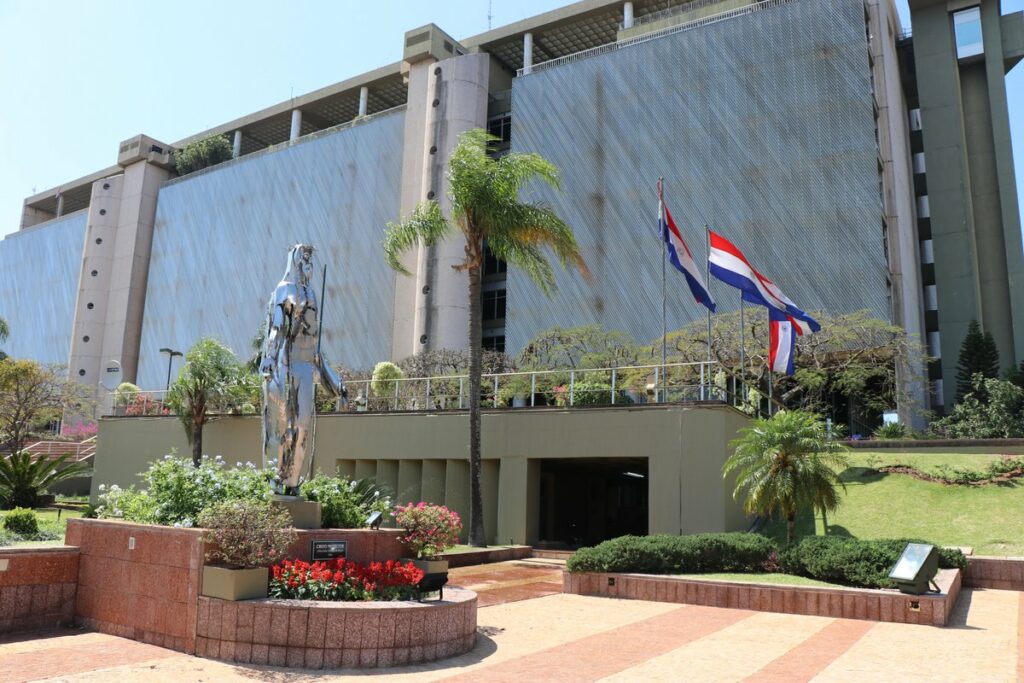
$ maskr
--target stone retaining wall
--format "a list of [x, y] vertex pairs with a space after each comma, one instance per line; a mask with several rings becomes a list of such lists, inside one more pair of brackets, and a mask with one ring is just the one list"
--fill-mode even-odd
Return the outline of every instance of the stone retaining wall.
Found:
[[79, 565], [79, 549], [74, 547], [29, 548], [0, 548], [0, 634], [70, 625], [73, 621], [76, 589]]
[[443, 601], [349, 602], [330, 602], [270, 599], [233, 602], [204, 597], [199, 598], [196, 655], [234, 662], [317, 669], [326, 668], [375, 668], [429, 662], [462, 654], [474, 648], [477, 621], [477, 594], [464, 589], [445, 588]]
[[828, 588], [716, 581], [705, 581], [679, 577], [620, 573], [563, 573], [563, 592], [585, 595], [656, 601], [794, 614], [942, 626], [947, 624], [961, 588], [961, 572], [957, 570], [941, 570], [935, 580], [944, 592], [937, 595], [910, 596], [891, 590], [878, 590], [851, 588]]
[[999, 557], [971, 556], [965, 574], [964, 583], [969, 587], [1024, 591], [1024, 558], [1010, 557]]

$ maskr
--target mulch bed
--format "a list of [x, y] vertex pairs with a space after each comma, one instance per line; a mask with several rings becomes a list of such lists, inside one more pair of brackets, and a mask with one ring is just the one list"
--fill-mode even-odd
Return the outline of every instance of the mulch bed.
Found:
[[972, 481], [955, 481], [936, 475], [926, 473], [915, 468], [903, 465], [891, 465], [868, 470], [867, 474], [873, 471], [878, 472], [904, 474], [919, 480], [951, 486], [984, 486], [1008, 482], [1014, 479], [1024, 477], [1024, 466], [989, 478]]

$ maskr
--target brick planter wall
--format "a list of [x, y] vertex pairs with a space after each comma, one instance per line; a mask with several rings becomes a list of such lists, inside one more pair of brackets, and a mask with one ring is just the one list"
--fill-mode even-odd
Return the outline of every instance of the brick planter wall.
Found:
[[637, 574], [563, 573], [563, 592], [584, 595], [612, 597], [806, 615], [940, 626], [947, 624], [961, 588], [961, 572], [957, 570], [940, 570], [935, 580], [944, 593], [918, 596], [905, 595], [894, 590], [879, 590], [852, 588], [827, 588], [716, 581], [705, 581], [677, 577]]
[[410, 602], [330, 602], [268, 599], [233, 602], [204, 597], [199, 598], [196, 655], [234, 662], [309, 668], [375, 668], [429, 662], [462, 654], [474, 648], [477, 620], [477, 594], [464, 589], [445, 588], [445, 601]]
[[0, 549], [0, 634], [12, 632], [71, 625], [73, 621], [75, 598], [79, 564], [79, 548], [61, 547], [47, 548], [18, 548]]
[[964, 583], [970, 587], [1024, 591], [1024, 558], [971, 556], [965, 574]]
[[441, 558], [449, 561], [449, 568], [453, 568], [480, 564], [501, 562], [524, 559], [533, 556], [533, 549], [529, 546], [516, 546], [507, 548], [484, 549], [475, 551], [441, 554]]
[[[77, 622], [98, 631], [157, 645], [188, 653], [195, 652], [196, 603], [199, 593], [203, 559], [203, 544], [199, 530], [145, 525], [108, 520], [72, 519], [68, 523], [65, 543], [80, 547], [79, 583], [75, 611]], [[129, 549], [129, 539], [134, 539], [134, 549]]]
[[[72, 519], [68, 522], [65, 544], [79, 546], [78, 585], [74, 614], [78, 623], [99, 631], [190, 653], [196, 652], [197, 602], [200, 596], [204, 549], [200, 530], [146, 525], [110, 520]], [[299, 530], [299, 537], [292, 549], [293, 557], [309, 560], [312, 539], [348, 540], [349, 558], [360, 563], [397, 558], [406, 553], [397, 530]], [[134, 549], [129, 549], [129, 539], [134, 539]]]

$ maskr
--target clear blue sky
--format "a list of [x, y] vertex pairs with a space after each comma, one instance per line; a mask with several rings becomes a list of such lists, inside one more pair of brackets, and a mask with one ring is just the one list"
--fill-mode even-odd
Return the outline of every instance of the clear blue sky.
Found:
[[[0, 236], [18, 229], [23, 198], [114, 164], [118, 142], [141, 132], [168, 142], [400, 59], [403, 32], [433, 21], [458, 39], [487, 30], [488, 0], [376, 0], [369, 2], [318, 0], [163, 0], [0, 0], [0, 223]], [[1024, 66], [1020, 66], [1007, 78], [1019, 185], [1024, 197]], [[570, 0], [493, 0], [493, 26], [497, 27], [567, 4]], [[1024, 0], [1003, 0], [1004, 12], [1024, 9]], [[906, 22], [906, 0], [897, 1]]]

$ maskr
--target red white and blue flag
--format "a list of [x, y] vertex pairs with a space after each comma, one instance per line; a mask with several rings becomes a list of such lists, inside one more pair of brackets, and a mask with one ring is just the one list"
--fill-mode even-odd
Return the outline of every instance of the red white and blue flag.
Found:
[[795, 339], [798, 335], [802, 336], [803, 332], [798, 325], [796, 320], [775, 308], [769, 307], [770, 332], [769, 365], [771, 371], [791, 376], [794, 374]]
[[713, 313], [716, 309], [716, 305], [710, 294], [689, 250], [666, 205], [662, 200], [660, 204], [659, 219], [659, 232], [666, 246], [668, 258], [674, 267], [683, 274], [688, 284], [690, 291], [696, 302], [704, 305]]
[[711, 274], [720, 280], [740, 290], [744, 301], [779, 311], [788, 315], [792, 323], [798, 326], [802, 335], [805, 331], [816, 332], [820, 330], [820, 325], [810, 316], [798, 307], [771, 281], [754, 268], [739, 249], [725, 238], [712, 231], [710, 235], [710, 251], [709, 258]]

